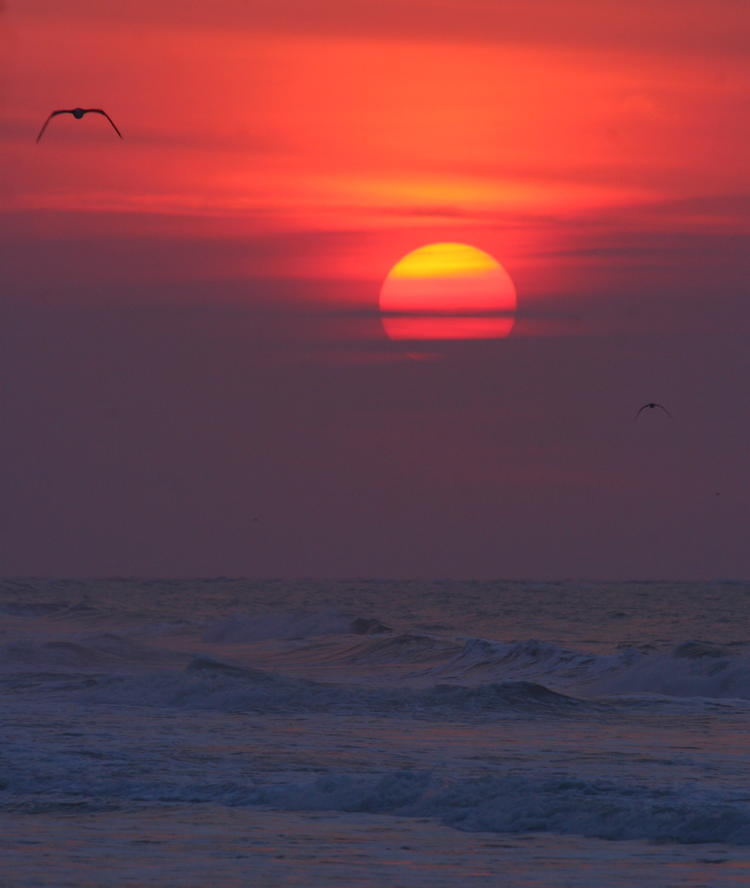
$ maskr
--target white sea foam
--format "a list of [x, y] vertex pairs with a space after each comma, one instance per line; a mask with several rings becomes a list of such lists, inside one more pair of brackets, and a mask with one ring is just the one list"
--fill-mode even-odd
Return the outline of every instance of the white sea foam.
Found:
[[333, 772], [303, 783], [266, 784], [250, 779], [218, 782], [155, 778], [146, 781], [125, 777], [112, 778], [103, 774], [84, 781], [77, 774], [20, 776], [5, 781], [6, 803], [17, 804], [7, 796], [22, 795], [26, 801], [19, 803], [32, 812], [70, 808], [71, 802], [86, 811], [123, 807], [132, 803], [204, 804], [232, 806], [269, 806], [278, 810], [331, 811], [434, 818], [458, 829], [502, 833], [554, 832], [616, 840], [644, 839], [658, 842], [750, 844], [750, 804], [741, 792], [730, 795], [687, 787], [651, 786], [615, 779], [585, 780], [570, 774], [541, 779], [509, 774], [469, 779], [448, 778], [437, 771], [403, 770], [369, 775]]
[[376, 812], [422, 817], [433, 816], [461, 829], [511, 833], [537, 831], [551, 831], [618, 840], [637, 839], [699, 843], [710, 842], [750, 845], [750, 805], [740, 792], [734, 800], [717, 794], [686, 789], [652, 788], [614, 780], [588, 781], [566, 776], [543, 780], [512, 776], [459, 781], [442, 780], [437, 774], [405, 771], [372, 777], [333, 774], [304, 785], [282, 787], [248, 793], [246, 801], [294, 808]]
[[629, 648], [611, 655], [597, 655], [568, 650], [551, 643], [532, 640], [515, 643], [494, 642], [482, 639], [470, 639], [455, 657], [431, 670], [432, 674], [459, 679], [496, 679], [527, 678], [543, 681], [557, 688], [573, 688], [591, 694], [657, 694], [683, 697], [750, 698], [750, 658], [736, 651], [738, 647], [691, 641], [680, 643], [668, 652], [646, 651]]

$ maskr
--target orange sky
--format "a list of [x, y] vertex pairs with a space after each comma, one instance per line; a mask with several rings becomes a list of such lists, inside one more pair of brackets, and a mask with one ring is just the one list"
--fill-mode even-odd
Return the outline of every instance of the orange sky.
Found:
[[[746, 231], [746, 209], [725, 199], [747, 193], [750, 174], [742, 147], [750, 133], [746, 112], [750, 69], [737, 41], [750, 17], [740, 2], [669, 2], [655, 10], [645, 4], [569, 2], [518, 4], [478, 2], [386, 4], [377, 12], [367, 5], [338, 2], [236, 3], [132, 3], [111, 15], [100, 3], [75, 1], [64, 6], [35, 0], [8, 5], [2, 151], [11, 171], [3, 192], [10, 209], [109, 210], [231, 220], [236, 236], [298, 231], [359, 232], [368, 247], [351, 254], [279, 259], [272, 273], [380, 279], [399, 256], [426, 239], [468, 240], [495, 252], [516, 272], [541, 252], [568, 247], [590, 223], [626, 230], [679, 230], [708, 220], [732, 230]], [[108, 107], [127, 137], [121, 146], [91, 117], [78, 127], [69, 117], [55, 121], [38, 150], [31, 143], [49, 108], [79, 104]], [[702, 210], [669, 216], [670, 205], [695, 198], [708, 200]]]

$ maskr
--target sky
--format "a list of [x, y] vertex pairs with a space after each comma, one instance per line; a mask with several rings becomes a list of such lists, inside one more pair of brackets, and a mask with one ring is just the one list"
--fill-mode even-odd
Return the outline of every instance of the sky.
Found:
[[[128, 0], [4, 0], [0, 13], [0, 575], [681, 579], [750, 578], [750, 472], [749, 242], [750, 10], [745, 0], [381, 0]], [[518, 310], [509, 336], [416, 343], [388, 338], [379, 313], [379, 291], [390, 270], [412, 249], [443, 242], [468, 244], [489, 253], [511, 275]], [[51, 109], [104, 107], [124, 134], [121, 142], [102, 117], [56, 117], [37, 146], [36, 135]], [[641, 403], [664, 403], [673, 416], [650, 410], [633, 420]]]

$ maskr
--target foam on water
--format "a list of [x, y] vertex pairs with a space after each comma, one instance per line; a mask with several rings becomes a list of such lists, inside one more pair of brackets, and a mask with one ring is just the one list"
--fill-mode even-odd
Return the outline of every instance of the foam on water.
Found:
[[615, 781], [588, 781], [567, 777], [543, 781], [513, 776], [477, 780], [445, 781], [435, 774], [406, 771], [366, 778], [348, 775], [330, 775], [305, 785], [262, 790], [249, 794], [248, 801], [298, 809], [329, 809], [435, 817], [462, 829], [512, 833], [536, 831], [551, 831], [618, 840], [641, 839], [695, 843], [713, 842], [750, 845], [750, 805], [740, 792], [735, 800], [704, 792], [656, 789]]
[[523, 677], [545, 680], [553, 687], [576, 688], [589, 694], [607, 695], [640, 693], [678, 696], [750, 699], [750, 657], [737, 651], [745, 645], [724, 645], [695, 641], [682, 642], [668, 652], [646, 651], [630, 648], [608, 655], [597, 655], [564, 649], [554, 644], [532, 640], [514, 643], [495, 642], [483, 639], [470, 639], [455, 657], [431, 670], [432, 674], [465, 679], [503, 679]]
[[404, 771], [365, 775], [333, 772], [308, 782], [264, 785], [254, 780], [226, 780], [219, 782], [97, 777], [78, 781], [67, 776], [26, 777], [12, 775], [3, 782], [2, 808], [32, 811], [69, 810], [72, 805], [91, 811], [113, 809], [139, 803], [264, 806], [293, 811], [330, 811], [385, 814], [409, 817], [430, 817], [459, 829], [503, 833], [551, 832], [617, 840], [645, 839], [658, 842], [750, 844], [750, 802], [740, 790], [732, 796], [690, 787], [653, 787], [616, 779], [585, 780], [570, 774], [541, 779], [508, 774], [478, 779], [450, 779], [435, 771]]

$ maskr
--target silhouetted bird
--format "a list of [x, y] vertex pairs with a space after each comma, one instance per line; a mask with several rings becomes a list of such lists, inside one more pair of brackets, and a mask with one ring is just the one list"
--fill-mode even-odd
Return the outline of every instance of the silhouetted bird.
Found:
[[36, 139], [37, 144], [40, 141], [51, 119], [56, 116], [63, 114], [71, 114], [75, 119], [80, 120], [85, 114], [90, 113], [100, 114], [107, 119], [118, 136], [122, 139], [123, 137], [116, 125], [105, 111], [101, 109], [91, 108], [87, 109], [77, 108], [69, 109], [54, 110], [49, 116], [42, 127]]
[[643, 404], [637, 412], [634, 419], [637, 419], [644, 410], [658, 408], [662, 410], [668, 417], [672, 418], [668, 410], [662, 405], [654, 402]]

